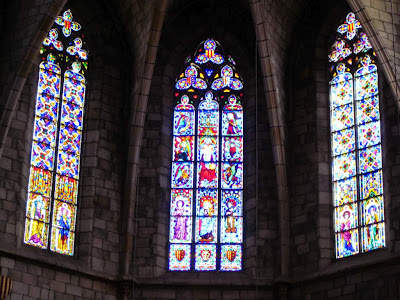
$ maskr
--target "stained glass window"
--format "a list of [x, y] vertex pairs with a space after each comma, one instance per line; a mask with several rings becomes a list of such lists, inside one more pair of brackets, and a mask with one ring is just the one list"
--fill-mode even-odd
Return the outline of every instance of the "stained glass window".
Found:
[[340, 258], [384, 247], [385, 241], [384, 204], [382, 166], [381, 131], [379, 103], [378, 77], [375, 54], [369, 41], [354, 13], [349, 13], [343, 24], [338, 27], [336, 40], [333, 45], [329, 57], [331, 65], [332, 79], [330, 83], [330, 96], [332, 159], [333, 200], [335, 225], [336, 257]]
[[87, 61], [88, 53], [84, 48], [83, 36], [80, 32], [82, 26], [73, 20], [73, 16], [71, 10], [66, 10], [62, 16], [58, 16], [53, 27], [43, 42], [40, 52], [42, 62], [40, 62], [32, 148], [27, 200], [26, 221], [24, 239], [26, 244], [46, 249], [50, 238], [50, 249], [55, 252], [73, 256], [78, 190], [83, 118], [86, 87], [85, 72], [88, 66]]
[[230, 56], [226, 56], [220, 44], [215, 39], [207, 39], [199, 45], [194, 55], [187, 58], [183, 71], [176, 81], [175, 90], [176, 104], [173, 119], [173, 142], [171, 180], [169, 251], [169, 271], [212, 271], [216, 270], [227, 271], [238, 271], [242, 270], [243, 216], [243, 113], [241, 104], [243, 81], [237, 72], [234, 61]]

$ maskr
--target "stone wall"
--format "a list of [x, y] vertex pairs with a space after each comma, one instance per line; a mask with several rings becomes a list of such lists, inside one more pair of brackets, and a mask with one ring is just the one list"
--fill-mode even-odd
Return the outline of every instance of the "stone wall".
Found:
[[12, 258], [0, 255], [1, 275], [10, 277], [13, 281], [13, 287], [11, 295], [6, 299], [15, 300], [25, 300], [44, 299], [67, 300], [94, 299], [114, 300], [118, 298], [117, 287], [114, 282], [101, 278], [80, 273], [73, 270], [69, 270], [62, 268], [54, 268], [54, 266], [41, 263], [37, 263], [21, 258]]

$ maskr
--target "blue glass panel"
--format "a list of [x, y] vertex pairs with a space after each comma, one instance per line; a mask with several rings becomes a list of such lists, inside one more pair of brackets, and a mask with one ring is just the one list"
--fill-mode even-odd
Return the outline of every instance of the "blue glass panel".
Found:
[[54, 149], [50, 145], [41, 143], [37, 143], [36, 141], [33, 141], [32, 145], [31, 162], [32, 165], [46, 170], [53, 170], [54, 162]]
[[376, 121], [378, 122], [368, 123], [363, 125], [359, 125], [358, 128], [358, 141], [359, 141], [358, 145], [359, 149], [364, 148], [375, 145], [381, 143], [380, 121]]
[[[349, 73], [345, 73], [349, 75], [347, 79], [347, 80], [336, 83], [332, 85], [331, 86], [331, 92], [330, 96], [331, 100], [331, 108], [348, 104], [353, 102], [353, 83], [351, 75]], [[339, 77], [338, 75], [336, 78]]]
[[355, 153], [347, 153], [349, 154], [344, 154], [333, 158], [333, 179], [334, 181], [347, 178], [352, 177], [356, 175], [356, 166]]
[[65, 125], [66, 126], [73, 127], [77, 129], [82, 129], [83, 113], [83, 108], [77, 105], [75, 105], [71, 102], [67, 102], [63, 101], [62, 108], [61, 123]]
[[362, 174], [368, 172], [375, 171], [381, 168], [382, 167], [381, 150], [381, 145], [377, 145], [369, 148], [364, 149], [359, 151], [359, 172]]
[[357, 74], [355, 78], [356, 82], [355, 81], [356, 93], [356, 99], [358, 100], [374, 96], [378, 93], [378, 79], [377, 72], [367, 73], [361, 74], [364, 72], [361, 72], [357, 71]]
[[79, 179], [79, 156], [73, 153], [60, 150], [58, 153], [57, 173], [66, 176], [71, 177], [75, 179]]
[[358, 124], [362, 124], [370, 122], [374, 122], [380, 119], [379, 108], [379, 99], [378, 95], [369, 98], [365, 98], [361, 100], [357, 101], [357, 122]]
[[331, 121], [331, 130], [332, 132], [352, 127], [354, 124], [354, 117], [353, 106], [352, 104], [348, 104], [343, 106], [337, 107], [332, 110]]
[[39, 143], [43, 143], [51, 145], [51, 147], [55, 147], [56, 133], [57, 127], [56, 123], [52, 120], [39, 118], [40, 117], [36, 117], [34, 126], [33, 139], [39, 142]]
[[47, 94], [43, 95], [39, 94], [37, 98], [36, 107], [36, 115], [40, 117], [41, 118], [46, 118], [52, 120], [57, 120], [58, 116], [58, 99], [54, 98]]
[[332, 135], [332, 152], [333, 156], [335, 156], [353, 151], [355, 150], [355, 137], [354, 128], [350, 128], [348, 129], [347, 129], [335, 132]]
[[80, 154], [81, 140], [82, 134], [80, 130], [77, 130], [70, 127], [66, 127], [62, 124], [61, 127], [59, 139], [59, 149], [75, 153], [78, 155]]

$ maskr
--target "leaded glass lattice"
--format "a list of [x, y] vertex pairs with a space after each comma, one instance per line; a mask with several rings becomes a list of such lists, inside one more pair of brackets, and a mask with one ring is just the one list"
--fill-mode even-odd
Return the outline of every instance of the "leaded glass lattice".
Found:
[[187, 59], [183, 71], [176, 81], [175, 88], [175, 96], [178, 103], [175, 108], [173, 119], [173, 143], [171, 171], [171, 188], [169, 246], [169, 271], [216, 271], [238, 271], [242, 270], [243, 216], [243, 112], [241, 102], [243, 82], [235, 67], [235, 63], [231, 57], [226, 55], [218, 42], [213, 39], [208, 39], [200, 44], [193, 57]]
[[340, 258], [384, 247], [385, 241], [384, 204], [382, 169], [381, 131], [379, 108], [379, 100], [378, 77], [375, 54], [369, 41], [354, 13], [349, 13], [344, 23], [338, 27], [336, 40], [333, 44], [329, 58], [333, 75], [330, 85], [330, 92], [332, 163], [333, 195], [334, 216], [335, 224], [336, 257]]
[[82, 47], [86, 44], [82, 41], [81, 25], [73, 20], [73, 16], [71, 10], [66, 10], [62, 16], [58, 16], [53, 27], [43, 42], [40, 52], [42, 60], [40, 64], [32, 146], [30, 174], [29, 178], [24, 242], [29, 245], [36, 246], [43, 249], [47, 248], [50, 233], [50, 250], [67, 255], [73, 255], [77, 206], [77, 202], [83, 119], [86, 85], [85, 72], [87, 68], [88, 52]]

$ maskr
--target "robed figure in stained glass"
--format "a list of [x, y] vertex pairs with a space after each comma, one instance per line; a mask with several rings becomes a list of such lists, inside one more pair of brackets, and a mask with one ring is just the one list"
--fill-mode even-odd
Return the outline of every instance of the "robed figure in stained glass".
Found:
[[57, 220], [57, 225], [60, 229], [58, 233], [58, 247], [59, 247], [61, 251], [66, 251], [68, 246], [67, 242], [68, 242], [69, 235], [71, 223], [71, 211], [66, 203], [64, 203], [58, 208], [56, 220]]
[[237, 205], [235, 199], [231, 198], [226, 201], [226, 209], [225, 213], [226, 219], [226, 233], [236, 233], [237, 230], [235, 226], [236, 207]]
[[179, 240], [186, 241], [187, 239], [187, 224], [188, 218], [185, 214], [184, 201], [177, 198], [176, 207], [174, 211], [174, 215], [176, 218], [174, 229], [174, 239]]

